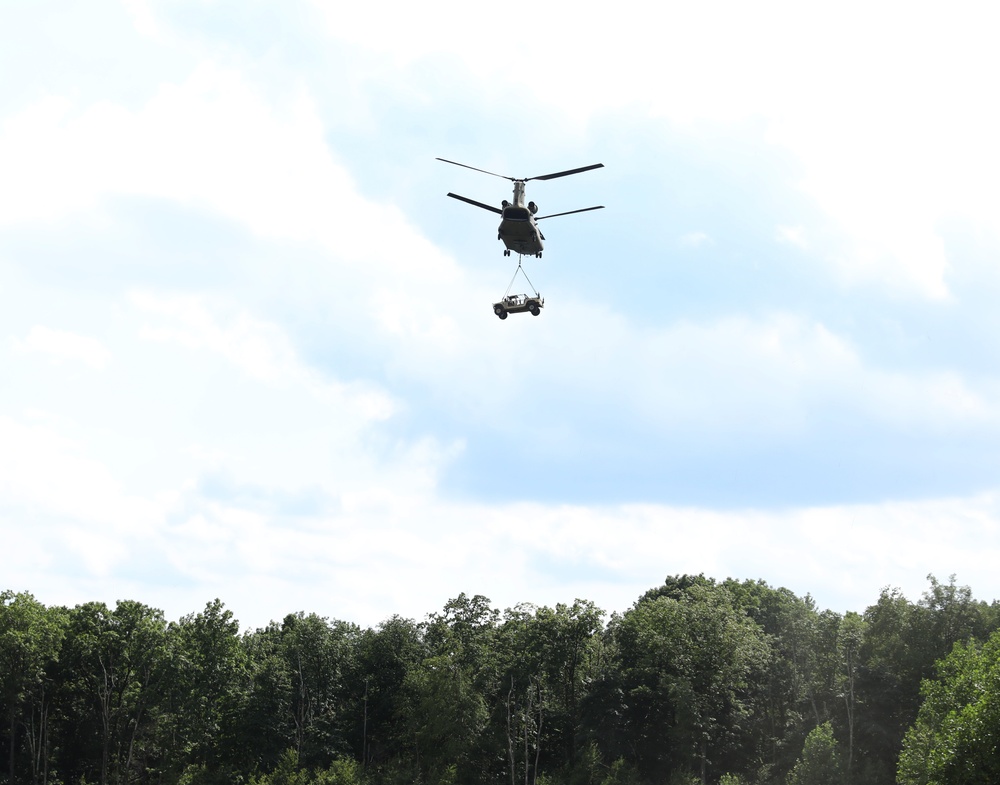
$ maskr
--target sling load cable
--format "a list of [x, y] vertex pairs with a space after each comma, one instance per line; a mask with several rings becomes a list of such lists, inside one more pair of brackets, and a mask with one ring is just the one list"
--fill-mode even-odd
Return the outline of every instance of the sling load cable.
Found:
[[523, 275], [531, 287], [535, 294], [535, 297], [540, 297], [540, 294], [528, 277], [523, 268], [521, 262], [522, 255], [519, 254], [518, 259], [518, 266], [505, 292], [504, 297], [507, 297], [519, 271]]

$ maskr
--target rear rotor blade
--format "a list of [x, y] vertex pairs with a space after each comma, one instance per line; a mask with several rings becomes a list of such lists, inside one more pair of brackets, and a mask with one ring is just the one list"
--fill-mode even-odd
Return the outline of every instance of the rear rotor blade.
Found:
[[565, 171], [539, 176], [529, 178], [525, 178], [525, 182], [532, 180], [548, 180], [579, 173], [603, 167], [602, 163], [596, 164]]
[[542, 220], [548, 218], [562, 216], [577, 213], [585, 212], [600, 209], [604, 209], [604, 205], [600, 206], [597, 206], [564, 212], [562, 213], [554, 214], [538, 217], [534, 220]]
[[435, 158], [437, 160], [477, 171], [513, 181], [516, 179], [514, 178], [498, 174], [467, 165], [441, 158]]
[[479, 202], [466, 197], [449, 192], [447, 196], [493, 212], [502, 215], [502, 210], [496, 207]]

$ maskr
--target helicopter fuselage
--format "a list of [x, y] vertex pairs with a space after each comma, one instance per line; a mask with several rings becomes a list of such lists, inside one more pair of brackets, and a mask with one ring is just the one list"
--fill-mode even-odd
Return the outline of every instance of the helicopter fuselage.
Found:
[[504, 209], [501, 223], [498, 228], [498, 237], [510, 251], [524, 256], [541, 255], [543, 248], [543, 236], [539, 229], [537, 224], [527, 208], [513, 206]]
[[537, 209], [533, 203], [524, 204], [525, 190], [523, 181], [515, 180], [513, 196], [514, 200], [513, 204], [504, 202], [501, 214], [502, 220], [498, 228], [498, 237], [509, 251], [526, 256], [540, 256], [544, 248], [543, 244], [544, 238], [534, 217], [534, 213]]

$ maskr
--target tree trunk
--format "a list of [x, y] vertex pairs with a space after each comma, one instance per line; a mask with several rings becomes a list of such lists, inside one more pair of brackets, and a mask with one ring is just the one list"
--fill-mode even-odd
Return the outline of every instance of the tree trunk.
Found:
[[511, 706], [513, 690], [513, 678], [511, 678], [511, 686], [507, 698], [507, 736], [509, 764], [509, 769], [511, 785], [515, 785], [515, 770], [514, 739], [511, 718]]
[[12, 700], [10, 705], [9, 718], [9, 774], [9, 782], [14, 784], [15, 762], [16, 725], [15, 701]]
[[543, 704], [540, 686], [538, 689], [538, 719], [535, 746], [536, 744], [534, 769], [533, 774], [533, 785], [536, 785], [537, 781], [538, 767], [540, 755], [543, 721]]
[[523, 762], [524, 766], [524, 785], [529, 785], [529, 768], [528, 745], [528, 722], [531, 708], [530, 691], [528, 692], [528, 705], [522, 710], [523, 724], [523, 748], [524, 758]]

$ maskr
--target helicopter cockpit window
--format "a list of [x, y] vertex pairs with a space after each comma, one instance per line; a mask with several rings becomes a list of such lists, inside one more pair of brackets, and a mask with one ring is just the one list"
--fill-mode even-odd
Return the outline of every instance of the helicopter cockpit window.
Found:
[[524, 221], [529, 220], [529, 216], [530, 214], [527, 208], [509, 207], [503, 211], [503, 217], [505, 220]]

